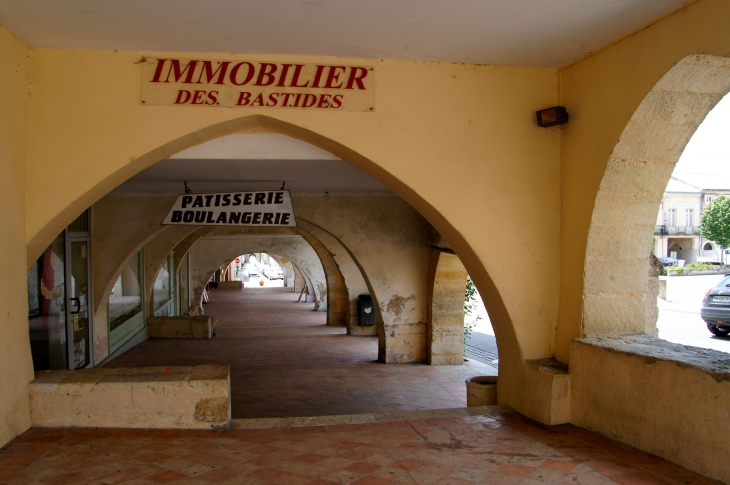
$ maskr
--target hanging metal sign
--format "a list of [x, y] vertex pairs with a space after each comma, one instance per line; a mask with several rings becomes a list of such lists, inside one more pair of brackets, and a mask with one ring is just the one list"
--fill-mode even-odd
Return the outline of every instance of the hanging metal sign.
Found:
[[203, 225], [296, 227], [296, 223], [290, 193], [287, 189], [277, 191], [247, 192], [238, 192], [203, 194], [181, 194], [161, 224], [165, 225]]
[[142, 63], [141, 104], [148, 106], [178, 106], [307, 109], [325, 111], [337, 110], [362, 111], [374, 111], [374, 67], [365, 65], [296, 64], [292, 63], [207, 60], [197, 59], [157, 59], [145, 58]]

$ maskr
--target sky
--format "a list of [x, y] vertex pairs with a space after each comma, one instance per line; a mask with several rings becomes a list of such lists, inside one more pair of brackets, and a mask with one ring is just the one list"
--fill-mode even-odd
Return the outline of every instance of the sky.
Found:
[[696, 174], [730, 176], [730, 95], [726, 95], [708, 115], [692, 137], [676, 166], [673, 175], [681, 179], [681, 174]]

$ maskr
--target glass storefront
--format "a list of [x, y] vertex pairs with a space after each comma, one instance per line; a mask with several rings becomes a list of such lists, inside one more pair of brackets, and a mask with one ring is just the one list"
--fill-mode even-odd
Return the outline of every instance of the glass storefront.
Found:
[[68, 256], [70, 274], [68, 292], [69, 298], [68, 307], [69, 313], [70, 332], [73, 336], [70, 359], [70, 368], [76, 369], [87, 366], [90, 362], [91, 343], [90, 338], [89, 297], [90, 270], [89, 257], [89, 240], [77, 240], [74, 235], [69, 235]]
[[28, 272], [29, 326], [31, 347], [34, 367], [36, 370], [59, 369], [67, 369], [67, 347], [65, 271], [65, 233], [61, 233], [53, 242]]
[[126, 321], [137, 314], [143, 311], [142, 288], [140, 281], [141, 267], [140, 269], [141, 252], [135, 255], [119, 276], [112, 290], [109, 300], [109, 323], [110, 331], [117, 329]]
[[77, 369], [88, 366], [92, 363], [90, 293], [91, 283], [89, 211], [87, 210], [56, 238], [29, 270], [27, 276], [29, 319], [29, 332], [33, 362], [35, 370]]
[[174, 254], [170, 253], [166, 259], [156, 277], [153, 290], [153, 314], [156, 316], [173, 316], [175, 313], [175, 291], [174, 260]]
[[142, 250], [135, 254], [124, 268], [116, 281], [108, 300], [109, 333], [110, 337], [110, 355], [146, 326], [144, 286], [144, 252]]

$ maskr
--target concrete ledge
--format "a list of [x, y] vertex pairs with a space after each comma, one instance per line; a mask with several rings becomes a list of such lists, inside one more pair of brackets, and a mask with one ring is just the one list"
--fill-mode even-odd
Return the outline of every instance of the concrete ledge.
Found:
[[225, 288], [243, 288], [243, 282], [241, 281], [222, 281], [217, 283], [217, 287], [222, 289]]
[[147, 321], [150, 331], [150, 337], [155, 338], [192, 338], [205, 339], [210, 338], [214, 335], [215, 321], [214, 317], [201, 315], [202, 316], [185, 316], [163, 317], [149, 317]]
[[136, 428], [226, 429], [230, 418], [230, 366], [212, 365], [200, 365], [187, 367], [104, 368], [37, 372], [35, 380], [30, 383], [30, 402], [32, 427], [101, 427]]
[[319, 416], [311, 417], [269, 418], [243, 419], [233, 419], [230, 423], [230, 429], [259, 429], [289, 427], [300, 427], [357, 424], [389, 422], [475, 416], [485, 416], [497, 418], [502, 414], [515, 412], [507, 406], [494, 406], [488, 406], [411, 411], [364, 414]]
[[615, 335], [577, 339], [572, 342], [570, 363], [571, 383], [571, 422], [657, 455], [704, 475], [730, 483], [730, 463], [726, 456], [730, 446], [730, 354], [671, 343], [645, 335]]

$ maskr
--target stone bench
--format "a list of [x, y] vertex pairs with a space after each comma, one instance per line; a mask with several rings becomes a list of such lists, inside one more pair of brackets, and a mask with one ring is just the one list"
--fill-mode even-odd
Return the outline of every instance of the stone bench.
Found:
[[243, 288], [243, 282], [241, 281], [220, 281], [222, 282], [217, 282], [217, 288], [223, 289], [224, 288]]
[[730, 447], [730, 353], [672, 343], [646, 335], [604, 335], [576, 339], [571, 342], [570, 359], [571, 394], [571, 423], [600, 433], [726, 483], [730, 483], [730, 462], [725, 458]]
[[140, 428], [226, 429], [230, 420], [230, 370], [228, 365], [200, 365], [196, 366], [162, 367], [111, 368], [82, 369], [77, 371], [65, 370], [36, 372], [35, 380], [30, 383], [30, 403], [32, 427], [93, 427]]
[[217, 320], [211, 316], [197, 315], [199, 316], [185, 316], [149, 317], [147, 320], [150, 332], [150, 337], [155, 338], [190, 338], [205, 339], [210, 338], [216, 335], [216, 326]]

